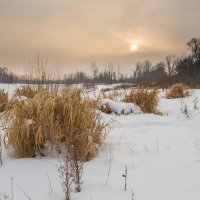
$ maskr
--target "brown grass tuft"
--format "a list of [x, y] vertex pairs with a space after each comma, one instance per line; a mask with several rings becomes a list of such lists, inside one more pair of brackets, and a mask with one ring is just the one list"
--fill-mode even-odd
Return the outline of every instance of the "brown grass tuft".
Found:
[[172, 85], [168, 92], [166, 93], [166, 97], [167, 99], [178, 98], [182, 98], [188, 96], [189, 96], [188, 87], [182, 83], [180, 83]]
[[140, 88], [136, 88], [138, 89], [131, 90], [129, 94], [126, 94], [125, 98], [122, 100], [125, 102], [133, 103], [140, 107], [143, 112], [147, 113], [162, 114], [157, 110], [158, 100], [158, 88], [148, 89], [142, 87]]
[[109, 104], [103, 104], [105, 105], [101, 105], [99, 108], [99, 110], [100, 110], [105, 113], [107, 114], [111, 114], [113, 112]]
[[4, 90], [0, 90], [0, 112], [3, 112], [5, 109], [6, 111], [6, 109], [8, 105], [8, 93], [5, 93]]
[[111, 88], [103, 88], [99, 91], [102, 93], [108, 92], [114, 90]]
[[97, 146], [101, 144], [102, 140], [105, 135], [108, 124], [103, 122], [100, 113], [96, 111], [97, 106], [97, 102], [82, 96], [82, 91], [75, 89], [68, 89], [58, 94], [58, 92], [54, 91], [49, 92], [45, 91], [38, 92], [32, 99], [29, 99], [25, 102], [18, 102], [12, 106], [12, 108], [4, 113], [4, 120], [7, 126], [7, 134], [9, 146], [13, 147], [18, 157], [31, 157], [41, 153], [45, 150], [52, 150], [56, 146], [60, 148], [63, 147], [69, 151], [76, 149], [76, 157], [81, 160], [88, 160], [94, 156], [96, 152]]
[[17, 88], [14, 93], [15, 98], [17, 96], [24, 96], [28, 98], [32, 98], [36, 95], [34, 94], [37, 94], [37, 90], [35, 89], [32, 88], [34, 87], [26, 86], [22, 86], [21, 88]]

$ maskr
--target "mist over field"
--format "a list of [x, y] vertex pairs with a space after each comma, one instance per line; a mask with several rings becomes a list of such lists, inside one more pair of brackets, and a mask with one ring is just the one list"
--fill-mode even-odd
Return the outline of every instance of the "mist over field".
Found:
[[[151, 0], [145, 1], [133, 0], [104, 0], [100, 1], [96, 0], [79, 0], [75, 1], [67, 0], [28, 0], [20, 0], [16, 1], [6, 0], [0, 0], [0, 66], [4, 66], [9, 68], [18, 73], [23, 73], [25, 67], [29, 66], [30, 61], [35, 52], [40, 51], [42, 55], [48, 57], [49, 65], [59, 67], [62, 72], [74, 72], [80, 69], [89, 73], [91, 62], [96, 61], [101, 69], [107, 67], [110, 62], [120, 66], [124, 72], [128, 73], [135, 68], [136, 62], [147, 60], [154, 62], [161, 61], [167, 54], [175, 54], [179, 55], [186, 51], [185, 45], [190, 38], [199, 36], [200, 29], [199, 24], [200, 13], [199, 12], [200, 2], [197, 0], [171, 0], [167, 1], [161, 0]], [[130, 45], [134, 42], [138, 44], [138, 51], [134, 53], [130, 51]]]

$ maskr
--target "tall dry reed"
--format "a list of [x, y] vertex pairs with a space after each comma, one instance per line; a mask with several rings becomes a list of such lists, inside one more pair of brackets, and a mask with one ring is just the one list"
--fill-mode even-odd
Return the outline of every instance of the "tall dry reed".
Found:
[[4, 90], [0, 90], [0, 112], [3, 112], [5, 109], [6, 111], [6, 109], [8, 105], [8, 93], [5, 93]]
[[4, 121], [7, 127], [6, 133], [8, 138], [8, 143], [15, 151], [18, 157], [31, 157], [41, 153], [48, 148], [48, 150], [53, 150], [54, 145], [55, 146], [63, 147], [69, 151], [76, 149], [76, 159], [87, 160], [95, 156], [97, 146], [101, 144], [102, 140], [105, 135], [108, 124], [102, 121], [100, 113], [96, 111], [97, 102], [88, 98], [82, 96], [81, 90], [74, 89], [70, 89], [61, 92], [59, 95], [57, 91], [46, 92], [48, 91], [41, 91], [39, 92], [31, 98], [24, 102], [18, 102], [13, 105], [11, 109], [6, 111], [3, 116]]
[[131, 93], [126, 94], [124, 99], [122, 100], [125, 102], [133, 103], [139, 106], [143, 112], [148, 113], [162, 114], [157, 110], [158, 102], [158, 90], [157, 88], [149, 89], [142, 87], [140, 88], [134, 89], [129, 92]]

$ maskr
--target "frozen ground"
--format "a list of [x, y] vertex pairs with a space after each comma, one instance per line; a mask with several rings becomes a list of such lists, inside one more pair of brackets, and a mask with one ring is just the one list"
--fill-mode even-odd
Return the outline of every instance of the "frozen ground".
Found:
[[[93, 160], [84, 164], [84, 171], [82, 189], [82, 193], [76, 193], [72, 192], [72, 200], [132, 200], [132, 190], [134, 194], [133, 200], [200, 200], [200, 110], [194, 110], [194, 100], [197, 99], [197, 107], [200, 107], [200, 90], [193, 90], [191, 96], [183, 99], [168, 100], [163, 98], [163, 92], [160, 93], [160, 101], [159, 110], [164, 113], [164, 116], [159, 116], [152, 114], [131, 114], [126, 116], [122, 115], [120, 116], [103, 114], [105, 121], [113, 117], [116, 121], [116, 125], [108, 135], [103, 146], [101, 148], [97, 157]], [[64, 196], [61, 188], [57, 170], [59, 163], [59, 158], [14, 159], [11, 153], [3, 149], [3, 164], [0, 168], [0, 190], [11, 194], [11, 177], [13, 178], [14, 200], [27, 200], [26, 194], [33, 200], [64, 200]], [[126, 165], [128, 170], [127, 183], [127, 191], [124, 191], [124, 179], [122, 175], [125, 169]], [[49, 195], [49, 186], [48, 175], [51, 181], [53, 193]], [[189, 113], [184, 114], [185, 107]], [[13, 87], [8, 89], [13, 91]]]

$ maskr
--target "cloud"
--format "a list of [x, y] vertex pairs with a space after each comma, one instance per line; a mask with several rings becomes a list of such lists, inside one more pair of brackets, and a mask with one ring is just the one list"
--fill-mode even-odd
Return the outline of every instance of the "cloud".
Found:
[[129, 55], [129, 44], [131, 40], [137, 40], [139, 43], [139, 51], [136, 59], [159, 59], [161, 55], [171, 53], [178, 53], [184, 50], [186, 42], [193, 36], [199, 36], [200, 28], [199, 24], [200, 14], [199, 10], [200, 4], [199, 0], [121, 0], [48, 0], [20, 0], [16, 1], [8, 0], [0, 0], [0, 59], [2, 63], [6, 65], [18, 63], [17, 65], [25, 65], [27, 61], [36, 50], [39, 50], [54, 60], [61, 61], [67, 71], [73, 63], [79, 66], [86, 64], [97, 58], [103, 62], [107, 61], [109, 55], [111, 61], [116, 61], [122, 64], [130, 66], [132, 57], [123, 55]]

